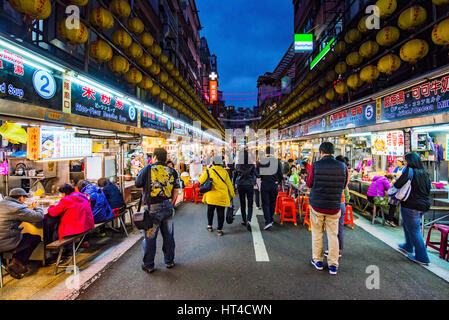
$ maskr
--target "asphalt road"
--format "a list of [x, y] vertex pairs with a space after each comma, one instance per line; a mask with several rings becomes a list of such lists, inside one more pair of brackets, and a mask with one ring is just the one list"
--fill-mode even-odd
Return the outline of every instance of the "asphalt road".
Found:
[[[332, 277], [327, 270], [317, 271], [311, 264], [311, 233], [302, 225], [295, 227], [291, 222], [281, 226], [277, 224], [270, 230], [261, 232], [269, 258], [268, 262], [256, 262], [252, 236], [240, 223], [242, 217], [238, 217], [232, 225], [225, 224], [223, 237], [218, 237], [215, 231], [211, 233], [207, 232], [206, 206], [202, 204], [185, 203], [177, 210], [175, 218], [176, 266], [170, 270], [165, 268], [161, 249], [162, 241], [158, 234], [158, 251], [156, 257], [156, 272], [149, 275], [140, 269], [142, 254], [141, 240], [79, 296], [79, 300], [149, 299], [172, 300], [176, 299], [187, 300], [243, 299], [248, 300], [361, 299], [408, 299], [449, 299], [449, 284], [424, 268], [410, 261], [404, 256], [356, 226], [354, 230], [345, 227], [345, 246], [338, 274]], [[368, 289], [366, 285], [367, 278], [373, 274], [367, 272], [368, 266], [376, 266], [379, 271], [379, 289]], [[263, 216], [256, 216], [262, 229], [264, 225]], [[275, 216], [275, 221], [279, 221], [279, 216]]]

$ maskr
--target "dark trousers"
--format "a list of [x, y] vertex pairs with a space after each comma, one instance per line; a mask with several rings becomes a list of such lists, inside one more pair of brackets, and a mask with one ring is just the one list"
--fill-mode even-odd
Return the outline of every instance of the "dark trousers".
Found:
[[261, 202], [260, 197], [260, 191], [258, 189], [254, 189], [254, 196], [256, 204], [256, 207], [260, 208], [261, 207], [260, 202]]
[[[253, 186], [239, 186], [238, 189], [239, 196], [240, 202], [240, 207], [243, 221], [246, 222], [250, 222], [252, 218], [253, 212], [253, 199], [254, 197]], [[248, 217], [246, 214], [246, 210], [248, 207]], [[246, 204], [246, 199], [248, 202], [247, 207]]]
[[38, 235], [33, 235], [26, 233], [24, 233], [21, 241], [15, 250], [17, 252], [12, 257], [18, 260], [24, 265], [26, 265], [29, 261], [29, 259], [32, 254], [34, 250], [39, 244], [41, 241], [41, 237]]
[[58, 240], [59, 238], [58, 230], [60, 222], [60, 217], [53, 217], [47, 214], [44, 218], [43, 222], [43, 226], [44, 244], [46, 245], [53, 242], [54, 241]]
[[386, 220], [395, 222], [396, 224], [397, 220], [395, 217], [396, 207], [398, 206], [391, 204], [389, 204], [389, 212], [387, 216], [385, 218]]
[[223, 228], [225, 216], [225, 207], [224, 207], [213, 205], [208, 204], [207, 207], [207, 211], [208, 225], [212, 227], [214, 215], [215, 208], [217, 210], [218, 222], [217, 230], [222, 230]]
[[261, 187], [261, 194], [262, 206], [264, 214], [265, 222], [266, 225], [273, 222], [273, 218], [275, 210], [277, 194], [278, 194], [278, 186], [275, 184], [262, 184]]

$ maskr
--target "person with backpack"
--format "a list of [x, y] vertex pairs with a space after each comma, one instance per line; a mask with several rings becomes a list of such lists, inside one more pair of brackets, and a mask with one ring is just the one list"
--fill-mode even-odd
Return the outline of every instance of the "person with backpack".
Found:
[[[243, 152], [243, 157], [239, 158], [236, 167], [236, 183], [238, 190], [240, 202], [240, 206], [243, 222], [242, 220], [242, 225], [246, 226], [247, 230], [251, 231], [250, 223], [252, 218], [253, 211], [254, 189], [254, 185], [256, 184], [256, 180], [257, 176], [256, 167], [253, 163], [249, 163], [249, 156], [247, 148]], [[248, 215], [246, 215], [246, 210], [248, 210]], [[246, 205], [246, 200], [248, 201], [247, 206]]]
[[231, 205], [231, 198], [235, 198], [235, 193], [229, 174], [223, 166], [223, 161], [221, 156], [214, 156], [211, 168], [206, 169], [199, 178], [199, 183], [204, 184], [209, 177], [212, 181], [212, 186], [211, 190], [205, 193], [202, 201], [207, 204], [207, 214], [208, 224], [207, 229], [209, 232], [213, 232], [213, 227], [212, 227], [215, 209], [217, 211], [218, 221], [217, 232], [218, 236], [223, 236], [223, 228], [225, 217], [225, 209]]
[[431, 183], [428, 172], [425, 169], [418, 153], [413, 152], [405, 154], [404, 162], [406, 168], [398, 180], [394, 183], [394, 187], [399, 190], [406, 185], [409, 180], [412, 181], [410, 185], [411, 189], [409, 194], [405, 201], [401, 201], [401, 213], [405, 238], [405, 243], [398, 245], [398, 249], [407, 256], [410, 260], [422, 265], [428, 265], [430, 262], [425, 245], [425, 243], [420, 231], [421, 220], [423, 216], [429, 209], [431, 205], [430, 196]]
[[141, 171], [136, 179], [135, 184], [136, 188], [143, 188], [142, 195], [142, 201], [145, 205], [145, 209], [149, 212], [151, 218], [152, 226], [147, 230], [143, 231], [144, 238], [143, 243], [143, 248], [144, 254], [143, 259], [142, 270], [148, 273], [153, 273], [155, 270], [154, 260], [156, 252], [156, 241], [158, 232], [160, 229], [163, 240], [163, 249], [165, 264], [168, 269], [172, 268], [176, 265], [174, 261], [175, 253], [174, 226], [173, 222], [174, 206], [176, 202], [180, 185], [178, 174], [176, 170], [166, 165], [167, 159], [167, 151], [162, 148], [155, 148], [153, 155], [153, 163], [147, 166]]

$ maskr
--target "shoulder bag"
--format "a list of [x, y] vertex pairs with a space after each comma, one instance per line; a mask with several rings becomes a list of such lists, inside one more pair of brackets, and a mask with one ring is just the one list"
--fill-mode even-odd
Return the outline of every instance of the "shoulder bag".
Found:
[[388, 195], [392, 198], [398, 201], [406, 201], [408, 198], [411, 192], [411, 183], [413, 179], [414, 173], [412, 168], [409, 168], [408, 181], [399, 189], [393, 187], [388, 190]]
[[[228, 190], [228, 194], [230, 198], [230, 206], [227, 208], [226, 213], [226, 221], [228, 224], [232, 224], [234, 219], [234, 211], [233, 200], [230, 196], [229, 192], [229, 188]], [[213, 169], [214, 171], [223, 182], [226, 186], [228, 188], [226, 182], [224, 180], [218, 173], [215, 169]]]
[[199, 190], [200, 193], [204, 194], [212, 190], [212, 182], [213, 182], [211, 177], [210, 177], [208, 169], [206, 169], [207, 174], [207, 178], [205, 182], [204, 183], [200, 185]]

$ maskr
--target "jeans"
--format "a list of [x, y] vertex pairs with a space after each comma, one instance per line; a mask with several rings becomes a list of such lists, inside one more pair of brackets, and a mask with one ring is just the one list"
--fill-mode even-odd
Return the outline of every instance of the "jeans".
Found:
[[415, 253], [415, 260], [425, 263], [429, 263], [430, 262], [425, 245], [425, 243], [420, 231], [420, 227], [421, 219], [424, 213], [416, 210], [401, 207], [401, 214], [403, 221], [403, 226], [405, 238], [405, 244], [398, 245], [403, 249], [410, 253]]
[[12, 257], [18, 260], [24, 265], [25, 265], [29, 262], [29, 258], [30, 258], [34, 250], [39, 244], [41, 241], [41, 237], [38, 235], [33, 235], [27, 233], [23, 234], [22, 239], [19, 244], [15, 249], [15, 253]]
[[[252, 218], [253, 212], [253, 205], [254, 191], [253, 186], [239, 186], [238, 189], [242, 218], [244, 222], [250, 222]], [[246, 210], [248, 207], [248, 215], [246, 215]], [[246, 207], [246, 204], [246, 200], [248, 200], [248, 203]]]
[[273, 217], [275, 212], [276, 202], [278, 191], [278, 186], [275, 184], [268, 185], [266, 184], [262, 184], [261, 187], [261, 194], [262, 206], [264, 214], [265, 222], [266, 225], [273, 222]]
[[[144, 257], [143, 258], [143, 267], [151, 269], [154, 268], [154, 260], [156, 252], [156, 245], [157, 237], [159, 230], [161, 231], [163, 242], [162, 250], [164, 254], [164, 259], [166, 264], [174, 263], [175, 250], [174, 229], [173, 219], [171, 217], [160, 222], [158, 221], [154, 221], [156, 228], [155, 232], [152, 234], [151, 238], [148, 238], [146, 232], [142, 231], [144, 237], [143, 244]], [[167, 207], [160, 210], [169, 210], [172, 212], [173, 209], [169, 209], [167, 205]], [[164, 214], [160, 212], [155, 215], [160, 216]]]
[[254, 198], [256, 203], [256, 207], [260, 208], [260, 201], [261, 203], [260, 196], [260, 191], [258, 189], [254, 189]]
[[225, 207], [218, 206], [214, 205], [209, 205], [208, 203], [207, 207], [207, 211], [208, 225], [212, 227], [215, 209], [217, 210], [218, 222], [217, 230], [222, 230], [223, 228], [225, 217]]

